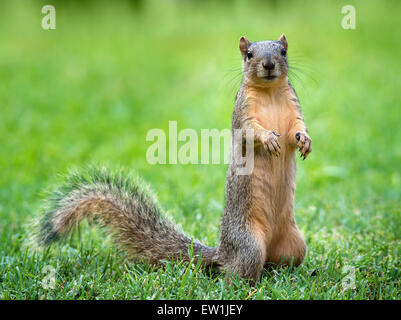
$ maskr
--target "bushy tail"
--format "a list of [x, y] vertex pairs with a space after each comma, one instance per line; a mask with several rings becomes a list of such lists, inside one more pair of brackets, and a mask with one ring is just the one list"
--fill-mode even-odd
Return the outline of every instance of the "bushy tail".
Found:
[[189, 249], [192, 243], [194, 257], [202, 255], [202, 265], [216, 264], [216, 248], [208, 247], [195, 240], [191, 241], [191, 239], [176, 227], [164, 216], [154, 196], [149, 192], [147, 187], [138, 180], [122, 173], [114, 173], [105, 169], [90, 168], [84, 172], [74, 172], [69, 174], [64, 185], [54, 192], [53, 196], [49, 200], [49, 209], [41, 220], [39, 236], [41, 244], [48, 245], [62, 236], [66, 234], [84, 218], [94, 219], [111, 230], [117, 242], [127, 250], [130, 256], [143, 258], [152, 263], [157, 263], [161, 260], [174, 259], [181, 259], [189, 261]]

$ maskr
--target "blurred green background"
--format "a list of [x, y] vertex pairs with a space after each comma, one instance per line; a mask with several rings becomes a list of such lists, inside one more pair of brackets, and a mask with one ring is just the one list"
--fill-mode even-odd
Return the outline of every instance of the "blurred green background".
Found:
[[[174, 271], [164, 284], [146, 287], [143, 283], [154, 276], [151, 270], [139, 272], [136, 277], [128, 277], [133, 270], [114, 275], [123, 286], [104, 286], [105, 279], [94, 276], [103, 264], [102, 254], [121, 259], [112, 249], [103, 249], [103, 235], [84, 227], [84, 237], [89, 241], [80, 246], [77, 239], [72, 239], [65, 251], [53, 250], [49, 256], [29, 251], [29, 220], [41, 213], [43, 191], [58, 183], [56, 174], [94, 162], [116, 167], [124, 166], [141, 175], [157, 193], [159, 200], [173, 218], [190, 234], [211, 245], [218, 243], [220, 217], [223, 209], [226, 165], [149, 165], [146, 160], [146, 150], [152, 144], [145, 140], [147, 131], [155, 127], [167, 130], [169, 120], [178, 120], [178, 129], [230, 128], [235, 94], [241, 80], [241, 61], [238, 45], [239, 36], [245, 35], [252, 41], [278, 38], [284, 32], [289, 43], [290, 78], [299, 96], [308, 128], [313, 141], [313, 152], [306, 161], [298, 161], [296, 216], [309, 248], [305, 263], [299, 268], [264, 277], [251, 298], [322, 298], [389, 299], [400, 298], [401, 208], [401, 130], [400, 71], [401, 30], [399, 26], [401, 3], [396, 1], [160, 1], [0, 1], [0, 298], [247, 298], [249, 289], [245, 283], [238, 292], [220, 288], [220, 280], [195, 275], [194, 290], [178, 291], [173, 284], [180, 271]], [[48, 263], [64, 267], [57, 281], [67, 283], [55, 293], [40, 288], [41, 268]], [[56, 30], [43, 30], [41, 9], [47, 3], [56, 7]], [[356, 7], [356, 30], [343, 30], [341, 7], [350, 4]], [[344, 291], [341, 286], [344, 265], [356, 269], [356, 288]], [[68, 286], [83, 272], [94, 285], [71, 296]], [[90, 265], [76, 262], [78, 258], [68, 250], [76, 247], [89, 251]], [[309, 278], [313, 269], [320, 269], [319, 277]]]

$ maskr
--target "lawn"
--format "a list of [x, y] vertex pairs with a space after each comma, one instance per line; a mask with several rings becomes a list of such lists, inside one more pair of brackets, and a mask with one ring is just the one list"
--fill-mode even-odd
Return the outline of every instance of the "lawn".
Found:
[[[114, 3], [89, 1], [52, 1], [57, 11], [57, 30], [43, 30], [41, 7], [49, 2], [24, 0], [0, 2], [0, 263], [0, 298], [5, 299], [401, 299], [401, 293], [401, 101], [400, 96], [401, 50], [399, 20], [401, 3], [394, 1], [270, 2], [254, 1], [118, 1]], [[131, 263], [103, 229], [84, 223], [66, 240], [48, 250], [37, 250], [32, 238], [34, 231], [33, 221], [42, 215], [46, 192], [58, 185], [67, 171], [95, 163], [114, 168], [123, 167], [146, 180], [171, 218], [189, 234], [209, 245], [218, 245], [220, 219], [224, 204], [224, 190], [227, 165], [161, 164], [151, 165], [146, 160], [146, 151], [151, 144], [146, 138], [147, 131], [154, 128], [168, 129], [169, 121], [177, 121], [179, 130], [189, 128], [196, 130], [230, 128], [235, 94], [241, 80], [238, 41], [242, 34], [252, 40], [277, 39], [284, 32], [287, 38], [292, 81], [298, 93], [313, 144], [313, 151], [306, 161], [297, 160], [296, 219], [308, 246], [306, 258], [300, 267], [266, 271], [255, 287], [236, 278], [230, 287], [224, 277], [178, 263], [167, 263], [164, 269], [156, 269], [142, 263]], [[341, 7], [348, 4], [356, 7], [356, 30], [346, 30], [341, 27]], [[49, 270], [54, 270], [56, 282], [52, 289], [43, 285], [49, 275]]]

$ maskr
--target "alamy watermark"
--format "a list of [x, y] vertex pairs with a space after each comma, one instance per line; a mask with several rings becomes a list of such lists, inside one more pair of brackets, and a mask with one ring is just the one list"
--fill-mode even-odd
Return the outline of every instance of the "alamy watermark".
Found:
[[41, 12], [46, 15], [42, 18], [42, 22], [41, 22], [43, 30], [56, 29], [56, 10], [54, 6], [52, 5], [45, 5], [44, 7], [43, 5]]
[[49, 265], [45, 265], [47, 266], [43, 267], [41, 272], [45, 275], [42, 279], [42, 288], [47, 290], [49, 289], [53, 289], [55, 288], [56, 280], [56, 270], [53, 266]]
[[[254, 134], [253, 130], [233, 129], [234, 142], [232, 139], [231, 130], [227, 129], [220, 130], [216, 129], [201, 129], [200, 135], [193, 129], [183, 129], [178, 132], [177, 125], [177, 121], [169, 121], [169, 129], [167, 134], [161, 129], [156, 128], [149, 130], [146, 136], [146, 141], [150, 141], [154, 143], [148, 147], [146, 154], [147, 162], [151, 164], [211, 164], [223, 164], [234, 163], [237, 175], [247, 175], [252, 173], [254, 166]], [[223, 155], [221, 155], [221, 147], [223, 143]], [[178, 147], [179, 142], [183, 142], [182, 146]], [[167, 135], [169, 139], [167, 148]], [[199, 148], [201, 152], [199, 156]]]
[[[344, 5], [341, 10], [341, 13], [344, 15], [341, 21], [341, 25], [343, 29], [356, 29], [356, 8], [352, 5]], [[47, 30], [56, 29], [56, 8], [52, 5], [48, 4], [48, 5], [43, 6], [41, 12], [46, 15], [42, 19], [42, 29]]]
[[350, 289], [352, 290], [356, 289], [355, 278], [356, 280], [355, 269], [356, 268], [349, 266], [344, 266], [342, 270], [342, 274], [346, 274], [345, 275], [342, 280], [342, 287], [344, 291], [346, 291]]
[[341, 12], [344, 16], [342, 19], [341, 24], [342, 28], [345, 29], [356, 29], [356, 11], [354, 6], [350, 5], [346, 5], [342, 7]]

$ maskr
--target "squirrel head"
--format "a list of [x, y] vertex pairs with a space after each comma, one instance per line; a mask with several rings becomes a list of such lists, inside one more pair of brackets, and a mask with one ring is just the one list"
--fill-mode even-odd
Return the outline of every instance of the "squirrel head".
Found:
[[287, 53], [288, 45], [285, 35], [284, 34], [276, 41], [265, 41], [251, 42], [245, 37], [241, 37], [239, 43], [239, 48], [243, 58], [243, 69], [244, 79], [250, 84], [268, 87], [279, 82], [287, 79], [288, 69]]

